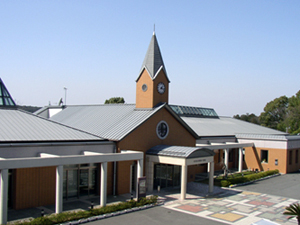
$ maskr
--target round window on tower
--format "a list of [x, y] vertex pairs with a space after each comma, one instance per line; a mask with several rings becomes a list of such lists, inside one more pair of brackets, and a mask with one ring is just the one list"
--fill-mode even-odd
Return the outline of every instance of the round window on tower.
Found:
[[145, 93], [146, 92], [148, 88], [146, 84], [144, 84], [142, 85], [142, 89]]

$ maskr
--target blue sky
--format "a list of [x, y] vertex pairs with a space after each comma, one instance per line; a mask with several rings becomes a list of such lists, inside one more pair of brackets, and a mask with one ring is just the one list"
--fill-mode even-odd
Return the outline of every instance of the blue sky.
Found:
[[135, 79], [137, 78], [155, 26], [156, 33], [168, 75], [171, 81], [169, 103], [174, 104], [214, 108], [219, 115], [230, 116], [237, 114], [251, 113], [260, 114], [267, 102], [283, 95], [290, 97], [300, 89], [299, 81], [300, 69], [300, 0], [262, 0], [164, 1], [104, 1], [76, 0], [64, 1], [60, 0], [42, 1], [0, 1], [0, 76], [13, 97], [18, 104], [41, 106], [50, 104], [55, 105], [64, 94], [64, 87], [67, 87], [67, 104], [101, 104], [110, 97], [121, 96], [125, 98], [126, 103], [135, 103]]

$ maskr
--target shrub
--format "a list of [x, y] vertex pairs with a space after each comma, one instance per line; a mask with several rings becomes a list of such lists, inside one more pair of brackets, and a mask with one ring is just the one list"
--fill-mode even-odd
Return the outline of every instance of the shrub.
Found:
[[22, 225], [49, 225], [63, 223], [69, 221], [82, 219], [98, 215], [106, 214], [131, 208], [144, 205], [157, 203], [157, 200], [158, 196], [152, 196], [149, 198], [141, 198], [140, 201], [131, 200], [126, 202], [123, 202], [106, 206], [105, 207], [97, 208], [85, 211], [84, 210], [80, 211], [72, 212], [65, 212], [58, 214], [54, 214], [42, 217], [39, 217], [30, 221], [24, 222], [18, 222], [15, 224]]
[[[235, 178], [231, 178], [231, 177], [226, 180], [221, 180], [220, 185], [221, 183], [221, 187], [228, 187], [232, 184], [236, 184], [245, 183], [251, 181], [257, 180], [262, 178], [268, 176], [279, 173], [279, 171], [277, 170], [272, 170], [263, 172], [256, 173], [252, 173], [248, 175], [242, 176], [236, 176]], [[219, 179], [221, 178], [216, 178]]]

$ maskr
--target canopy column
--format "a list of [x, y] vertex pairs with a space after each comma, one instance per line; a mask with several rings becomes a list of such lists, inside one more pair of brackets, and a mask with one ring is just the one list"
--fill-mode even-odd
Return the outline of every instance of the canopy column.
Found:
[[55, 213], [61, 213], [63, 210], [63, 167], [64, 166], [60, 165], [56, 167], [56, 196], [55, 209]]
[[107, 162], [102, 162], [101, 165], [101, 182], [100, 187], [101, 185], [100, 190], [100, 205], [102, 206], [106, 206], [107, 190]]
[[187, 164], [185, 164], [181, 166], [181, 200], [184, 200], [186, 198], [186, 194], [187, 180]]
[[208, 163], [208, 168], [210, 168], [209, 171], [209, 193], [213, 193], [214, 183], [214, 163], [213, 161]]
[[229, 153], [229, 149], [224, 149], [224, 163], [225, 167], [224, 171], [224, 175], [226, 175], [228, 168], [228, 163]]
[[242, 172], [243, 166], [243, 148], [239, 148], [239, 172]]
[[7, 222], [7, 216], [8, 192], [8, 169], [2, 169], [0, 172], [0, 187], [1, 191], [0, 195], [0, 224], [6, 224]]

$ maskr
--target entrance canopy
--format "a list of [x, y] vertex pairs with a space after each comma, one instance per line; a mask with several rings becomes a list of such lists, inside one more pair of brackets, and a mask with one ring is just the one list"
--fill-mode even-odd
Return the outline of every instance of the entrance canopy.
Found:
[[214, 152], [208, 149], [200, 147], [192, 147], [178, 146], [158, 145], [148, 150], [146, 154], [150, 155], [167, 156], [185, 158], [190, 158], [205, 157], [214, 156], [215, 154]]
[[154, 170], [154, 164], [157, 163], [176, 165], [181, 166], [181, 200], [185, 199], [186, 195], [187, 175], [187, 166], [192, 165], [204, 164], [208, 163], [209, 171], [209, 193], [213, 192], [213, 185], [214, 163], [214, 157], [215, 153], [208, 149], [200, 147], [173, 146], [165, 145], [158, 145], [153, 147], [146, 152], [146, 167], [148, 190], [151, 191], [153, 190]]

